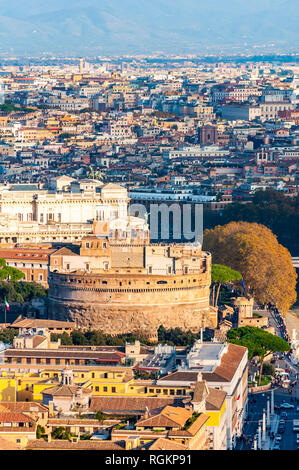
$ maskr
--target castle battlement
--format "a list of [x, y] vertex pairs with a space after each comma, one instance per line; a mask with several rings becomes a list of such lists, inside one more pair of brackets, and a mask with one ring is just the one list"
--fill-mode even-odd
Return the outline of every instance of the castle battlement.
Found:
[[110, 334], [116, 334], [143, 330], [146, 334], [154, 337], [157, 329], [162, 324], [167, 328], [179, 327], [186, 330], [198, 331], [202, 327], [215, 327], [217, 323], [217, 311], [209, 305], [211, 274], [211, 254], [203, 251], [199, 245], [192, 246], [159, 244], [153, 245], [149, 243], [137, 246], [123, 242], [119, 245], [106, 238], [90, 237], [86, 236], [81, 242], [80, 254], [73, 252], [69, 249], [63, 248], [52, 254], [50, 258], [49, 287], [49, 295], [50, 313], [52, 318], [76, 321], [78, 326], [85, 328], [96, 328]]

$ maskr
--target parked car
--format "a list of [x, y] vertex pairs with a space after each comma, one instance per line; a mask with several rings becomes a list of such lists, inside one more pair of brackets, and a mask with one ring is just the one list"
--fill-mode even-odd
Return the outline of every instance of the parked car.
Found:
[[294, 405], [287, 403], [282, 403], [280, 406], [280, 408], [289, 409], [294, 409]]

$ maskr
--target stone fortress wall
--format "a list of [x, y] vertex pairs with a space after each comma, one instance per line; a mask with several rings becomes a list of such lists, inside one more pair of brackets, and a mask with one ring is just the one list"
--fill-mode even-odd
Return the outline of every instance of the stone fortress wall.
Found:
[[[119, 334], [139, 331], [153, 338], [160, 324], [167, 328], [179, 327], [185, 330], [199, 331], [201, 327], [215, 328], [217, 324], [217, 311], [209, 306], [209, 289], [211, 281], [211, 255], [198, 249], [189, 251], [189, 260], [184, 247], [158, 246], [149, 245], [141, 247], [107, 246], [108, 253], [105, 259], [115, 260], [106, 272], [102, 269], [90, 271], [78, 270], [68, 273], [62, 268], [64, 255], [57, 252], [52, 259], [60, 259], [49, 274], [49, 308], [51, 318], [76, 321], [78, 327], [99, 329], [108, 334]], [[85, 237], [82, 242], [81, 257], [86, 258], [87, 250], [84, 245], [89, 238]], [[72, 258], [73, 265], [77, 265], [76, 256], [72, 257], [65, 253], [68, 262]], [[155, 262], [152, 251], [156, 252], [157, 264]], [[133, 252], [136, 256], [132, 266], [132, 256]], [[94, 257], [90, 255], [88, 259], [91, 264]], [[163, 269], [163, 252], [166, 265]], [[145, 260], [150, 260], [151, 267]], [[127, 259], [131, 260], [130, 267]], [[169, 266], [173, 267], [169, 273]], [[100, 253], [103, 257], [103, 248]], [[91, 245], [90, 252], [94, 250]], [[89, 241], [88, 246], [93, 244]], [[184, 259], [182, 266], [182, 255]]]

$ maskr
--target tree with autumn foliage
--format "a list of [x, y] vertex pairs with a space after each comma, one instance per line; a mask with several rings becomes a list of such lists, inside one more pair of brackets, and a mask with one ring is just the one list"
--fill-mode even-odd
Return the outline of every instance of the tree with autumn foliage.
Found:
[[[221, 265], [217, 264], [212, 264], [212, 268], [211, 277], [213, 286], [212, 291], [212, 300], [213, 306], [217, 306], [220, 289], [222, 284], [229, 283], [242, 279], [241, 273], [226, 266]], [[215, 295], [215, 289], [217, 285], [216, 298]]]
[[257, 301], [263, 304], [269, 303], [273, 304], [283, 312], [281, 313], [286, 313], [296, 300], [296, 285], [297, 275], [292, 263], [291, 255], [287, 249], [278, 243], [276, 236], [266, 227], [260, 224], [244, 222], [232, 222], [223, 226], [217, 226], [213, 229], [204, 231], [203, 245], [204, 249], [212, 253], [213, 262], [225, 265], [241, 273], [248, 291]]

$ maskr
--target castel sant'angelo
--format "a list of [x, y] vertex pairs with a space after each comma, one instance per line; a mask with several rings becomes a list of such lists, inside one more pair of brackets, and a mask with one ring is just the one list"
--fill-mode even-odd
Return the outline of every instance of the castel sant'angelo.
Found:
[[209, 292], [211, 280], [211, 254], [203, 251], [200, 244], [150, 244], [148, 227], [144, 220], [136, 217], [125, 216], [125, 220], [114, 220], [113, 233], [109, 222], [94, 222], [93, 234], [83, 236], [79, 243], [61, 248], [51, 255], [48, 280], [49, 286], [49, 317], [61, 320], [74, 320], [79, 328], [98, 329], [107, 334], [118, 334], [134, 332], [142, 333], [150, 338], [155, 338], [158, 327], [162, 325], [166, 328], [180, 327], [184, 330], [198, 331], [202, 328], [215, 328], [217, 324], [217, 310], [209, 305]]

